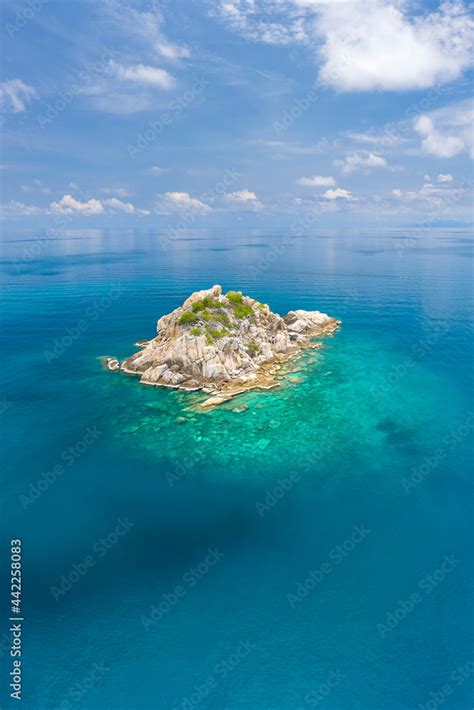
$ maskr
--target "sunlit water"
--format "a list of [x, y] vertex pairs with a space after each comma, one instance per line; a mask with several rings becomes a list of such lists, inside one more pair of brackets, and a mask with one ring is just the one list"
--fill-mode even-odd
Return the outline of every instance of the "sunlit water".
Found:
[[[12, 537], [24, 540], [23, 709], [104, 710], [288, 710], [317, 707], [333, 710], [471, 710], [474, 674], [473, 629], [472, 482], [472, 243], [467, 233], [436, 230], [425, 234], [324, 235], [301, 238], [236, 233], [194, 234], [171, 243], [150, 232], [71, 232], [60, 235], [5, 234], [2, 254], [4, 361], [1, 375], [2, 471], [2, 634], [8, 630], [8, 543]], [[215, 284], [249, 293], [282, 314], [294, 308], [320, 309], [344, 321], [340, 331], [293, 367], [277, 391], [247, 394], [214, 411], [200, 412], [196, 406], [202, 396], [141, 386], [136, 379], [102, 370], [101, 355], [129, 356], [137, 339], [152, 337], [159, 317], [179, 305], [191, 291]], [[2, 706], [8, 706], [9, 646], [1, 644]]]

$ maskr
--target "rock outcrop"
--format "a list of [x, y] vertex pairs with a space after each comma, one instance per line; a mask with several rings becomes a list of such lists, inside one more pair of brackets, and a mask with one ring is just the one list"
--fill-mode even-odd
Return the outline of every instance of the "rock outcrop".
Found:
[[[278, 386], [274, 376], [284, 362], [309, 347], [319, 347], [311, 341], [315, 337], [332, 334], [341, 322], [318, 311], [290, 311], [284, 318], [272, 312], [268, 306], [238, 292], [222, 293], [221, 286], [216, 285], [209, 289], [193, 293], [179, 308], [159, 319], [157, 326], [157, 336], [148, 342], [140, 341], [141, 350], [120, 364], [120, 369], [127, 373], [139, 375], [143, 384], [176, 388], [192, 391], [201, 389], [212, 396], [200, 406], [219, 404], [246, 389], [267, 389]], [[115, 369], [114, 362], [109, 364], [109, 369]]]

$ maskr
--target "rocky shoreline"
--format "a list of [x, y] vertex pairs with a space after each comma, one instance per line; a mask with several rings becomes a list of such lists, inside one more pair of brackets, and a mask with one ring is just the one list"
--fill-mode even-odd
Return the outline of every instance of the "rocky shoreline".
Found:
[[116, 358], [104, 358], [107, 369], [139, 376], [142, 384], [194, 391], [201, 390], [211, 396], [199, 405], [204, 408], [218, 405], [244, 392], [254, 389], [267, 390], [278, 386], [277, 374], [287, 362], [309, 348], [320, 348], [322, 344], [313, 342], [313, 338], [331, 335], [339, 326], [341, 322], [319, 311], [292, 310], [283, 318], [270, 310], [268, 306], [239, 292], [230, 292], [223, 294], [221, 286], [216, 285], [211, 288], [193, 293], [180, 307], [159, 319], [157, 326], [157, 336], [149, 341], [137, 341], [140, 351], [120, 363]]

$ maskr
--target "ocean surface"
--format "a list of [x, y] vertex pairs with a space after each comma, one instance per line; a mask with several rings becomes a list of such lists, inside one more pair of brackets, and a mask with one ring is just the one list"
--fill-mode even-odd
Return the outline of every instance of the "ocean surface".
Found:
[[[468, 232], [433, 229], [306, 236], [252, 233], [236, 230], [182, 234], [172, 240], [156, 231], [4, 232], [1, 257], [3, 360], [0, 388], [2, 441], [1, 500], [0, 706], [36, 710], [305, 710], [472, 710], [474, 699], [473, 535], [472, 433], [474, 426], [473, 379], [473, 241]], [[154, 336], [157, 319], [179, 305], [192, 291], [216, 284], [253, 295], [282, 315], [293, 308], [318, 309], [342, 320], [341, 330], [299, 363], [276, 391], [247, 394], [213, 411], [200, 412], [196, 406], [203, 396], [141, 386], [135, 378], [103, 370], [101, 356], [129, 357], [137, 340]], [[9, 700], [9, 540], [22, 539], [23, 575], [22, 701]]]

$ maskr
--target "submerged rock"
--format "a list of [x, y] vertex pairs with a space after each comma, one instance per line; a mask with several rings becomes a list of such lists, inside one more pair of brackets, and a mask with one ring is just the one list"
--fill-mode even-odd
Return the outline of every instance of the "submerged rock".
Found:
[[241, 405], [241, 406], [233, 408], [233, 410], [232, 411], [236, 413], [241, 413], [248, 410], [249, 408], [249, 406], [245, 403]]
[[283, 362], [300, 353], [304, 348], [315, 347], [312, 338], [332, 334], [341, 322], [318, 311], [290, 311], [284, 318], [270, 311], [268, 306], [239, 292], [222, 293], [221, 286], [216, 285], [211, 288], [193, 293], [180, 307], [159, 319], [157, 326], [157, 336], [148, 342], [140, 341], [141, 350], [117, 366], [126, 373], [139, 375], [143, 384], [189, 390], [201, 389], [213, 395], [200, 406], [208, 407], [223, 403], [237, 394], [250, 389], [270, 389], [278, 385], [274, 377]]
[[120, 370], [120, 363], [118, 359], [109, 357], [105, 357], [103, 361], [106, 368], [110, 371], [116, 371]]

